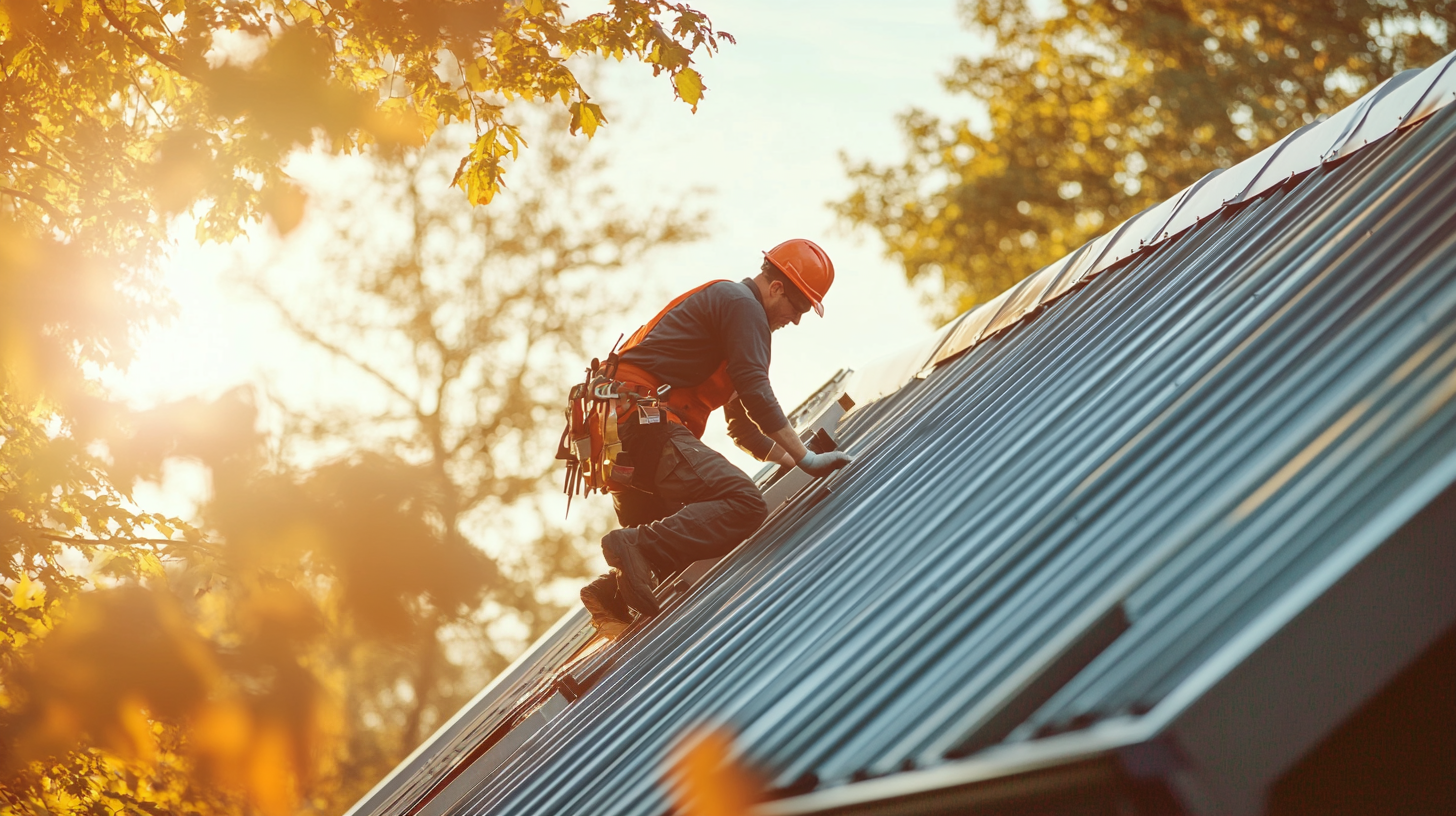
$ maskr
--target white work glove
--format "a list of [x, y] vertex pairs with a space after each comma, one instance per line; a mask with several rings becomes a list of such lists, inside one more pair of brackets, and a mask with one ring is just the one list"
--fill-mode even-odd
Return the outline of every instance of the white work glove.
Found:
[[813, 477], [823, 477], [851, 463], [853, 459], [849, 454], [839, 451], [833, 451], [824, 453], [809, 452], [797, 462], [798, 467]]

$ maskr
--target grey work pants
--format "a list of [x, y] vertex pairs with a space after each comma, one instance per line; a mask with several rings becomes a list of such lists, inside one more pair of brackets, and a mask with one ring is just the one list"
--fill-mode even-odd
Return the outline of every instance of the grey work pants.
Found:
[[[658, 431], [663, 444], [651, 494], [636, 489], [613, 495], [620, 525], [634, 533], [634, 538], [660, 580], [695, 561], [725, 555], [761, 526], [768, 512], [761, 493], [746, 474], [692, 435], [687, 429], [675, 423]], [[608, 573], [591, 582], [597, 593], [621, 598], [615, 575]]]

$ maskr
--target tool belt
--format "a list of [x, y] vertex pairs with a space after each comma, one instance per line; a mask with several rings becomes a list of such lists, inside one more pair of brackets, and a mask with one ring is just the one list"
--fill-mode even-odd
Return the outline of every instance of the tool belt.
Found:
[[662, 401], [672, 387], [666, 384], [654, 389], [645, 385], [617, 380], [618, 355], [614, 352], [603, 362], [594, 358], [587, 370], [585, 381], [572, 386], [566, 408], [566, 425], [559, 443], [556, 458], [566, 463], [564, 491], [568, 498], [568, 513], [571, 497], [594, 493], [619, 493], [632, 488], [635, 468], [624, 451], [618, 431], [619, 422], [628, 419], [635, 413], [639, 423], [650, 424], [665, 421], [682, 422]]

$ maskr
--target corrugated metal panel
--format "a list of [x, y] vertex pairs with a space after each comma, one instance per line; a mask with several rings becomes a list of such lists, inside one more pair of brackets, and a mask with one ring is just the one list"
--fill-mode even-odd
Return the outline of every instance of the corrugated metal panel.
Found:
[[513, 726], [537, 708], [544, 693], [549, 695], [554, 677], [587, 643], [592, 631], [584, 608], [568, 613], [529, 650], [508, 667], [348, 811], [346, 816], [404, 816], [418, 812], [429, 800]]
[[[725, 722], [738, 731], [741, 750], [782, 789], [803, 790], [940, 764], [983, 741], [998, 705], [1035, 684], [1035, 669], [1058, 660], [1076, 670], [1068, 682], [1047, 690], [1005, 740], [1012, 745], [1106, 720], [1137, 718], [1168, 696], [1358, 529], [1456, 446], [1456, 116], [1449, 108], [1338, 163], [1322, 165], [1252, 202], [1225, 209], [1087, 284], [844, 420], [837, 435], [858, 462], [784, 506], [759, 533], [696, 588], [612, 650], [612, 663], [592, 688], [545, 727], [456, 810], [461, 813], [661, 813], [666, 805], [661, 771], [674, 744], [694, 723]], [[1106, 646], [1081, 663], [1065, 658], [1083, 642]]]
[[920, 345], [866, 366], [859, 379], [877, 386], [863, 389], [862, 406], [893, 391], [886, 383], [904, 383], [928, 365], [937, 365], [960, 354], [977, 343], [1032, 314], [1093, 277], [1179, 234], [1228, 206], [1242, 205], [1328, 162], [1345, 158], [1399, 129], [1418, 123], [1456, 99], [1456, 71], [1449, 70], [1456, 58], [1456, 51], [1424, 70], [1407, 70], [1376, 87], [1354, 104], [1323, 121], [1306, 125], [1228, 170], [1216, 170], [1174, 196], [1142, 212], [1068, 256], [1054, 262], [991, 301], [966, 312], [950, 324], [947, 340], [933, 344], [929, 356], [919, 356]]

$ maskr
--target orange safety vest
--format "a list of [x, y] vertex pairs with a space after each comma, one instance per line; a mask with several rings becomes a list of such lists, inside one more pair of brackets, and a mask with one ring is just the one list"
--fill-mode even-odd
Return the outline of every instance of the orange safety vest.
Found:
[[[713, 411], [726, 405], [736, 391], [727, 371], [726, 358], [707, 379], [694, 386], [674, 387], [661, 399], [661, 404], [669, 409], [669, 418], [681, 423], [699, 439], [704, 434], [708, 417]], [[651, 320], [635, 331], [617, 353], [621, 355], [642, 342], [665, 315], [691, 296], [717, 283], [730, 281], [720, 279], [703, 284], [675, 298]], [[654, 391], [664, 383], [660, 378], [639, 366], [623, 361], [618, 363], [616, 380]]]

